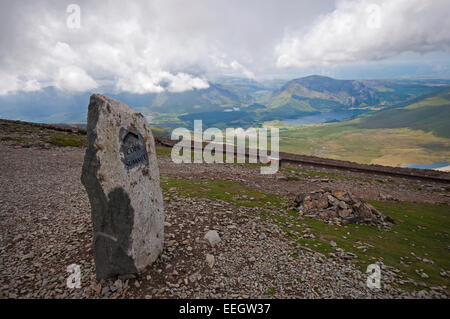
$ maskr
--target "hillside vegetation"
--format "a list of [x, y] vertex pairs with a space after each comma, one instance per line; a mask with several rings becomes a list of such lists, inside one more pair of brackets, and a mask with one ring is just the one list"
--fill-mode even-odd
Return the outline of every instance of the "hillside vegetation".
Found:
[[447, 88], [429, 97], [401, 108], [381, 111], [361, 121], [359, 125], [362, 128], [376, 129], [377, 128], [409, 128], [415, 130], [421, 130], [427, 132], [431, 132], [436, 136], [450, 138], [450, 88]]
[[401, 107], [384, 110], [356, 120], [338, 123], [323, 124], [304, 127], [286, 127], [282, 125], [280, 144], [281, 149], [286, 152], [299, 153], [352, 161], [396, 166], [417, 163], [445, 162], [450, 159], [450, 89], [448, 88]]

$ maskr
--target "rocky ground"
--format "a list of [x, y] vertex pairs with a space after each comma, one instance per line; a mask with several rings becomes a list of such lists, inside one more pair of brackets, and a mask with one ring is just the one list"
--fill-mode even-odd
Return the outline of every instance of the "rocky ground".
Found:
[[[294, 245], [293, 239], [263, 215], [258, 207], [237, 206], [224, 201], [182, 196], [173, 190], [165, 194], [166, 231], [164, 252], [157, 262], [137, 278], [121, 278], [96, 282], [91, 245], [92, 233], [89, 201], [80, 180], [84, 149], [71, 147], [22, 147], [3, 141], [0, 145], [0, 159], [3, 165], [0, 174], [0, 298], [230, 298], [371, 298], [448, 297], [446, 287], [437, 287], [429, 292], [417, 291], [407, 292], [393, 287], [398, 278], [396, 270], [378, 261], [383, 271], [383, 284], [381, 289], [369, 289], [366, 285], [367, 275], [358, 270], [342, 249], [336, 248], [336, 254], [343, 258], [331, 258], [302, 246]], [[305, 193], [325, 185], [333, 189], [344, 189], [364, 198], [403, 200], [418, 202], [450, 203], [446, 185], [396, 178], [376, 177], [367, 175], [329, 170], [316, 176], [300, 171], [306, 167], [291, 167], [274, 176], [263, 176], [258, 173], [259, 167], [248, 165], [179, 165], [172, 163], [167, 156], [159, 156], [160, 174], [181, 178], [213, 179], [217, 178], [235, 181], [257, 190], [289, 197], [301, 188]], [[71, 289], [65, 284], [68, 276], [67, 267], [72, 264], [80, 264], [82, 273], [81, 289]], [[213, 247], [203, 238], [209, 230], [216, 230], [222, 240]]]
[[259, 169], [249, 165], [203, 164], [192, 164], [181, 167], [171, 161], [170, 157], [163, 157], [159, 160], [161, 164], [160, 172], [178, 176], [182, 178], [205, 179], [218, 178], [238, 182], [257, 190], [287, 196], [300, 191], [307, 193], [322, 188], [327, 188], [331, 190], [348, 190], [358, 197], [376, 200], [390, 200], [450, 204], [450, 186], [447, 184], [400, 177], [377, 175], [333, 169], [327, 169], [313, 166], [289, 164], [283, 165], [278, 174], [266, 175], [259, 174]]

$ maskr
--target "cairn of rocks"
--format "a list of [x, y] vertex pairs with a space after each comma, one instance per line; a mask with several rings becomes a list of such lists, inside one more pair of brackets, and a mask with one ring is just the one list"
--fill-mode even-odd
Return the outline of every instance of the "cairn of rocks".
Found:
[[307, 194], [301, 193], [296, 196], [293, 203], [293, 208], [299, 211], [300, 215], [304, 216], [311, 217], [336, 224], [341, 224], [358, 223], [363, 224], [388, 226], [395, 222], [391, 217], [383, 215], [371, 205], [362, 201], [349, 192], [341, 190], [320, 189]]

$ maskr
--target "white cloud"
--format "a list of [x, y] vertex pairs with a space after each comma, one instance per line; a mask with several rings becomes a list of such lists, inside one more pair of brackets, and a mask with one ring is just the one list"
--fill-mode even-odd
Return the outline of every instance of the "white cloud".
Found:
[[122, 75], [118, 80], [115, 87], [121, 91], [125, 91], [133, 93], [143, 94], [144, 93], [151, 92], [158, 93], [164, 91], [164, 89], [162, 86], [158, 85], [158, 81], [154, 79], [150, 76], [141, 72], [136, 73], [127, 75]]
[[182, 73], [172, 74], [168, 72], [154, 72], [150, 75], [142, 72], [138, 72], [131, 75], [119, 78], [117, 85], [118, 90], [141, 94], [143, 93], [152, 92], [158, 93], [164, 91], [164, 86], [162, 85], [167, 83], [167, 90], [171, 92], [181, 92], [196, 89], [205, 89], [209, 87], [209, 85], [207, 81], [197, 77], [194, 77], [188, 74]]
[[33, 79], [31, 80], [29, 80], [25, 81], [21, 84], [19, 86], [23, 91], [28, 92], [37, 91], [41, 89], [41, 86], [37, 80]]
[[99, 87], [95, 80], [90, 77], [84, 70], [76, 66], [67, 66], [59, 69], [59, 70], [55, 78], [55, 86], [60, 89], [63, 90], [78, 92], [88, 91]]
[[13, 92], [19, 89], [20, 88], [19, 81], [16, 76], [11, 75], [4, 72], [0, 72], [0, 95], [5, 95], [9, 93]]
[[433, 51], [448, 50], [450, 46], [450, 2], [446, 0], [381, 0], [367, 1], [363, 0], [351, 1], [339, 1], [335, 10], [328, 14], [321, 16], [307, 31], [287, 33], [281, 43], [276, 47], [277, 61], [277, 67], [305, 67], [328, 66], [344, 62], [367, 61], [378, 60], [388, 58], [404, 52], [410, 52], [423, 53]]
[[[117, 90], [138, 93], [168, 91], [177, 92], [208, 87], [207, 79], [229, 73], [238, 76], [255, 77], [255, 70], [262, 74], [267, 67], [274, 67], [273, 45], [279, 41], [284, 29], [288, 25], [297, 26], [301, 23], [307, 23], [325, 7], [332, 5], [333, 0], [324, 0], [319, 4], [306, 1], [249, 0], [244, 2], [238, 0], [220, 1], [193, 0], [188, 2], [181, 0], [162, 0], [123, 2], [107, 0], [101, 2], [82, 0], [76, 2], [81, 10], [81, 29], [69, 29], [66, 24], [68, 3], [61, 1], [43, 0], [38, 3], [7, 0], [0, 2], [0, 69], [16, 80], [0, 84], [0, 94], [52, 85], [68, 90], [88, 90], [103, 83], [113, 83]], [[63, 79], [64, 71], [69, 71], [71, 78]], [[223, 61], [223, 65], [217, 62], [217, 56]], [[75, 83], [83, 79], [86, 83]]]
[[[168, 91], [178, 92], [209, 87], [208, 81], [222, 75], [228, 75], [258, 78], [267, 74], [282, 73], [276, 66], [317, 67], [355, 61], [359, 63], [394, 56], [403, 51], [425, 52], [448, 49], [450, 33], [449, 1], [439, 0], [340, 1], [334, 7], [334, 0], [309, 1], [305, 0], [232, 0], [224, 1], [192, 0], [188, 2], [181, 0], [137, 0], [133, 2], [76, 0], [81, 9], [81, 29], [69, 29], [66, 24], [68, 3], [62, 1], [44, 0], [38, 2], [5, 0], [0, 3], [0, 94], [9, 94], [16, 91], [36, 90], [51, 84], [65, 90], [91, 90], [104, 83], [113, 84], [116, 90], [140, 93]], [[380, 19], [373, 18], [373, 9], [366, 11], [374, 3], [381, 7]]]
[[164, 78], [170, 83], [168, 87], [168, 91], [173, 92], [181, 92], [189, 90], [198, 89], [205, 89], [209, 88], [209, 84], [206, 80], [183, 73], [178, 73], [175, 75], [167, 73]]
[[0, 72], [0, 95], [6, 95], [15, 92], [19, 90], [27, 92], [36, 91], [41, 89], [40, 84], [36, 80], [32, 79], [19, 79], [17, 76], [9, 74], [5, 72]]
[[238, 62], [239, 61], [233, 60], [230, 65], [231, 68], [236, 71], [241, 72], [248, 78], [252, 79], [256, 78], [255, 77], [254, 73], [249, 70]]
[[244, 76], [250, 79], [255, 79], [255, 74], [237, 61], [238, 60], [232, 60], [228, 62], [229, 59], [227, 59], [226, 54], [220, 54], [222, 55], [213, 56], [212, 59], [214, 61], [214, 65], [219, 69], [226, 75], [239, 76]]

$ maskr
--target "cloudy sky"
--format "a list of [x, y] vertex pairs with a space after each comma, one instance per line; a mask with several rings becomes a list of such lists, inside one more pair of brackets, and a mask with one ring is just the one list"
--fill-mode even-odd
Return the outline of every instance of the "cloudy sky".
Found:
[[395, 77], [410, 76], [450, 76], [450, 0], [317, 0], [313, 1], [289, 0], [214, 0], [82, 1], [19, 1], [1, 0], [0, 8], [0, 96], [23, 91], [34, 91], [50, 85], [69, 92], [89, 91], [107, 85], [118, 91], [140, 93], [168, 91], [177, 92], [208, 87], [208, 83], [221, 76], [237, 76], [257, 79], [290, 78], [313, 74], [320, 74], [343, 78]]

